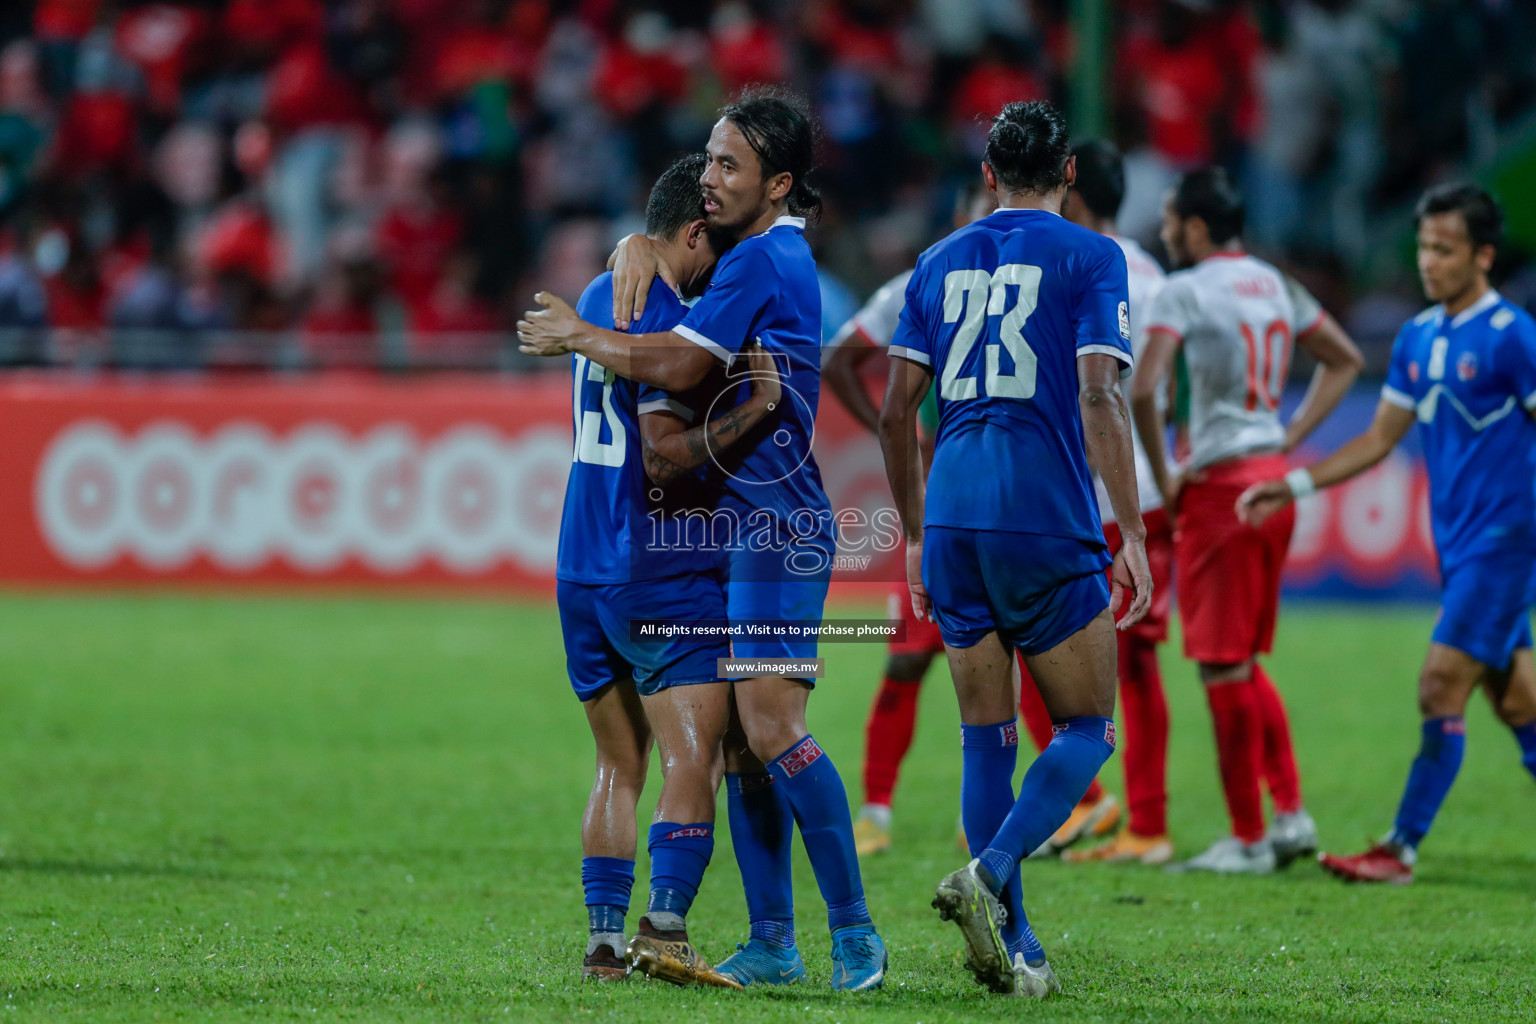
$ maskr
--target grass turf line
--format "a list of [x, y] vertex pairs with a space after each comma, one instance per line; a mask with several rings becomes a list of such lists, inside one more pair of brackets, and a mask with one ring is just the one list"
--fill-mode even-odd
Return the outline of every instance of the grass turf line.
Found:
[[[1533, 792], [1510, 737], [1475, 697], [1466, 764], [1410, 888], [1346, 888], [1307, 863], [1273, 879], [1185, 878], [1139, 868], [1026, 863], [1027, 909], [1067, 989], [1066, 998], [1025, 1009], [982, 994], [963, 971], [958, 934], [927, 906], [937, 879], [962, 862], [953, 845], [959, 775], [956, 710], [942, 663], [932, 669], [895, 806], [896, 850], [865, 865], [871, 909], [892, 951], [887, 990], [863, 997], [830, 993], [824, 909], [797, 843], [799, 930], [813, 983], [790, 990], [734, 994], [650, 985], [584, 986], [576, 979], [585, 926], [579, 882], [579, 815], [591, 777], [591, 740], [565, 680], [556, 613], [550, 605], [491, 602], [25, 594], [0, 597], [0, 1020], [274, 1020], [429, 1021], [682, 1019], [692, 1021], [971, 1021], [1022, 1011], [1041, 1021], [1512, 1021], [1536, 1018], [1536, 858], [1531, 845]], [[1418, 736], [1413, 684], [1432, 621], [1430, 613], [1288, 608], [1271, 671], [1289, 701], [1306, 795], [1328, 849], [1354, 850], [1387, 826]], [[1172, 724], [1170, 824], [1182, 855], [1197, 852], [1225, 826], [1208, 717], [1190, 667], [1164, 648]], [[880, 645], [827, 644], [828, 675], [811, 703], [811, 725], [858, 799], [863, 717], [884, 657]], [[695, 941], [716, 961], [746, 936], [740, 885], [725, 829], [690, 922]], [[644, 903], [646, 864], [642, 851], [634, 905]], [[1120, 765], [1112, 759], [1104, 779], [1118, 792]]]

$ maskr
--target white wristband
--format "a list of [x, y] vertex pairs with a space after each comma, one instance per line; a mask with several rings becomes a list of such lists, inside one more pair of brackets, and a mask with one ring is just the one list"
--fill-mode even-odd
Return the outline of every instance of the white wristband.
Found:
[[1284, 479], [1292, 493], [1294, 499], [1300, 499], [1314, 493], [1317, 488], [1310, 472], [1305, 468], [1297, 468], [1290, 471], [1285, 475]]

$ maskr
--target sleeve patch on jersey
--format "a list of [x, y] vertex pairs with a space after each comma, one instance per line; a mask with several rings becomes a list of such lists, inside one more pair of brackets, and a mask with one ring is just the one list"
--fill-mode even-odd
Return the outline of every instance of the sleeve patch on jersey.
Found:
[[889, 349], [889, 356], [902, 358], [926, 366], [931, 366], [931, 361], [925, 353], [906, 347], [893, 345]]
[[1119, 330], [1122, 338], [1129, 340], [1131, 336], [1128, 303], [1122, 300], [1118, 305], [1118, 316]]
[[1388, 385], [1382, 387], [1381, 398], [1391, 404], [1401, 408], [1411, 410], [1416, 408], [1417, 403], [1411, 396]]
[[1490, 326], [1495, 330], [1502, 330], [1510, 325], [1515, 320], [1515, 314], [1510, 309], [1501, 309], [1494, 314], [1490, 319]]

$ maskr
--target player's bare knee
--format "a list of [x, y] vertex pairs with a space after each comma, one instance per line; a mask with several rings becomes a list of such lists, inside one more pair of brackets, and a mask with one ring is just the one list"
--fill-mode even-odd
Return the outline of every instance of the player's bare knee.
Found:
[[1466, 691], [1454, 674], [1428, 665], [1420, 674], [1418, 693], [1418, 704], [1421, 715], [1425, 718], [1436, 718], [1460, 715], [1465, 711]]

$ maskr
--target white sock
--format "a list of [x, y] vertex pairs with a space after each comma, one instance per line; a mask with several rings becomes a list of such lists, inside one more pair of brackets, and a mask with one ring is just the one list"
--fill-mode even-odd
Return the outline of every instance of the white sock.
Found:
[[874, 804], [864, 804], [858, 816], [862, 819], [871, 821], [883, 830], [889, 831], [891, 825], [892, 817], [892, 812], [889, 806]]

